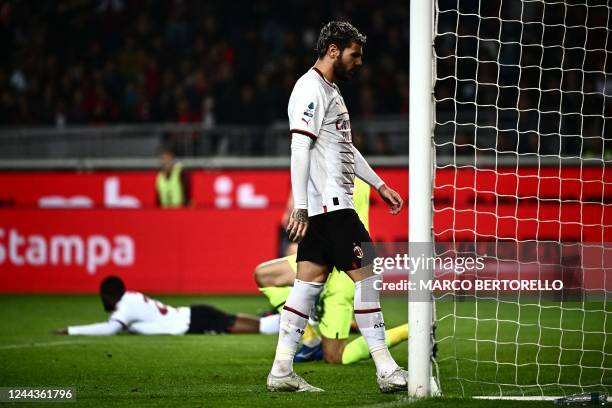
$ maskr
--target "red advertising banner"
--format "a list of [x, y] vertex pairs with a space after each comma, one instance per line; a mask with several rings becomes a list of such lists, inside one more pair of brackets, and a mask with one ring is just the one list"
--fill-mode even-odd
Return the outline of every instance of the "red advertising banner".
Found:
[[[14, 172], [0, 173], [0, 207], [37, 208], [151, 208], [156, 206], [155, 181], [157, 173], [153, 171], [126, 171], [124, 172], [95, 172], [91, 173], [55, 172]], [[222, 209], [243, 208], [253, 209], [285, 206], [290, 192], [290, 176], [288, 170], [200, 170], [188, 172], [191, 183], [193, 204], [197, 207], [218, 208]], [[407, 196], [407, 173], [405, 169], [381, 169], [379, 174], [403, 196]]]
[[[160, 293], [244, 293], [257, 292], [251, 275], [256, 265], [277, 256], [279, 223], [291, 188], [288, 170], [199, 170], [190, 172], [194, 208], [179, 210], [155, 209], [155, 171], [130, 172], [58, 173], [0, 173], [0, 252], [0, 292], [95, 292], [101, 278], [109, 274], [121, 275], [132, 289]], [[434, 231], [438, 240], [474, 240], [474, 230], [481, 241], [498, 238], [562, 240], [594, 242], [612, 241], [612, 205], [604, 203], [612, 202], [612, 171], [607, 168], [541, 168], [479, 170], [467, 169], [438, 169], [434, 191], [435, 199]], [[402, 242], [408, 239], [408, 210], [393, 217], [377, 195], [373, 192], [370, 216], [372, 237], [377, 241]], [[380, 169], [379, 174], [407, 200], [408, 176], [406, 169]]]
[[54, 172], [33, 172], [17, 173], [9, 172], [0, 174], [0, 206], [39, 208], [137, 208], [154, 207], [156, 202], [155, 185], [156, 172], [150, 171], [140, 172], [96, 172], [92, 173]]
[[253, 292], [257, 289], [252, 278], [252, 271], [257, 264], [273, 256], [276, 249], [276, 229], [280, 215], [278, 210], [243, 211], [239, 210], [217, 211], [193, 210], [63, 210], [0, 210], [0, 290], [4, 292], [95, 292], [102, 277], [112, 274], [122, 276], [129, 287], [150, 292], [183, 293]]

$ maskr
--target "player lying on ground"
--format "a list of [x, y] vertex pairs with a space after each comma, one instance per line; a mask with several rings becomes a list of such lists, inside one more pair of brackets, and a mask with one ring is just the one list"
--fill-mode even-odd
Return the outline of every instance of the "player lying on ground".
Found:
[[278, 332], [279, 322], [279, 316], [271, 316], [260, 318], [243, 314], [233, 314], [224, 312], [210, 305], [193, 305], [189, 307], [174, 307], [166, 305], [139, 292], [126, 291], [123, 281], [117, 277], [111, 276], [104, 279], [100, 286], [100, 296], [105, 310], [110, 313], [110, 319], [105, 322], [79, 326], [71, 326], [56, 331], [55, 334], [79, 335], [113, 335], [123, 331], [135, 334], [152, 335], [214, 334], [225, 333], [253, 333], [274, 334]]
[[[346, 274], [334, 268], [326, 281], [322, 292], [317, 303], [318, 328], [321, 337], [312, 326], [308, 323], [302, 340], [303, 346], [295, 355], [294, 362], [310, 361], [323, 359], [329, 363], [349, 364], [371, 358], [365, 338], [360, 337], [348, 343], [348, 339], [352, 324], [353, 314], [353, 307], [355, 284]], [[254, 275], [261, 292], [267, 297], [275, 310], [280, 311], [284, 305], [294, 282], [297, 268], [296, 254], [265, 262], [257, 266]], [[369, 230], [369, 208], [370, 186], [356, 177], [353, 197], [356, 211], [365, 228]], [[390, 348], [408, 339], [408, 326], [406, 324], [386, 331], [386, 343]]]
[[293, 371], [293, 360], [308, 320], [314, 302], [333, 268], [345, 271], [355, 283], [354, 300], [355, 319], [375, 363], [379, 389], [384, 392], [407, 390], [407, 372], [399, 367], [391, 355], [386, 344], [384, 324], [376, 282], [381, 278], [373, 273], [371, 259], [365, 259], [361, 246], [363, 242], [371, 242], [370, 236], [355, 212], [352, 196], [355, 175], [373, 187], [390, 207], [393, 214], [398, 214], [404, 204], [401, 197], [384, 183], [353, 145], [349, 114], [335, 81], [351, 79], [362, 64], [362, 48], [367, 39], [347, 22], [330, 22], [321, 30], [317, 43], [318, 58], [314, 66], [296, 82], [289, 101], [288, 108], [291, 136], [291, 175], [294, 207], [288, 226], [289, 238], [299, 243], [297, 257], [298, 265], [296, 279], [281, 313], [279, 337], [274, 361], [267, 379], [267, 388], [271, 391], [323, 391], [310, 385]]

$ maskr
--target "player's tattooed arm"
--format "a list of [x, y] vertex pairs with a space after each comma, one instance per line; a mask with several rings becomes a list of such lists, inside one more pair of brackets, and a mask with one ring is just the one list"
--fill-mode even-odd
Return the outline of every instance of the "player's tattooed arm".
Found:
[[288, 225], [287, 230], [289, 234], [289, 239], [293, 242], [300, 242], [305, 235], [308, 227], [308, 213], [306, 209], [295, 208], [292, 212], [290, 217]]
[[289, 235], [289, 239], [293, 242], [299, 242], [305, 236], [308, 225], [308, 218], [307, 205], [308, 201], [307, 192], [307, 187], [308, 183], [311, 139], [307, 136], [293, 133], [292, 137], [291, 152], [291, 174], [292, 190], [294, 202], [294, 208], [290, 216], [287, 228]]
[[307, 210], [305, 209], [295, 209], [294, 214], [294, 218], [295, 218], [297, 222], [303, 223], [307, 223], [308, 221], [308, 217]]

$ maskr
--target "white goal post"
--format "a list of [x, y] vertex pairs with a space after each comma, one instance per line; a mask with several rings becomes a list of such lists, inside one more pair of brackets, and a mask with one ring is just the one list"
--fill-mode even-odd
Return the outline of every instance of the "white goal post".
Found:
[[[432, 23], [433, 13], [432, 0], [410, 1], [410, 53], [409, 72], [410, 88], [409, 103], [410, 107], [409, 116], [409, 203], [409, 239], [411, 243], [424, 244], [432, 243], [432, 182], [433, 90], [432, 59], [433, 36]], [[409, 297], [408, 307], [409, 325], [409, 345], [408, 368], [409, 373], [408, 392], [411, 398], [429, 397], [431, 368], [430, 358], [432, 349], [430, 333], [432, 322], [432, 303], [423, 300], [417, 301]], [[423, 270], [416, 273], [422, 278], [431, 275], [431, 271]]]

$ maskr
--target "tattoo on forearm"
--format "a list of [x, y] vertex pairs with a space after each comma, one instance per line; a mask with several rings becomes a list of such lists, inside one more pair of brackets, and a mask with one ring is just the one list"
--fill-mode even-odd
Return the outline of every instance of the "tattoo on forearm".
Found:
[[296, 209], [294, 213], [294, 217], [297, 222], [303, 223], [307, 223], [308, 221], [308, 213], [306, 209]]

